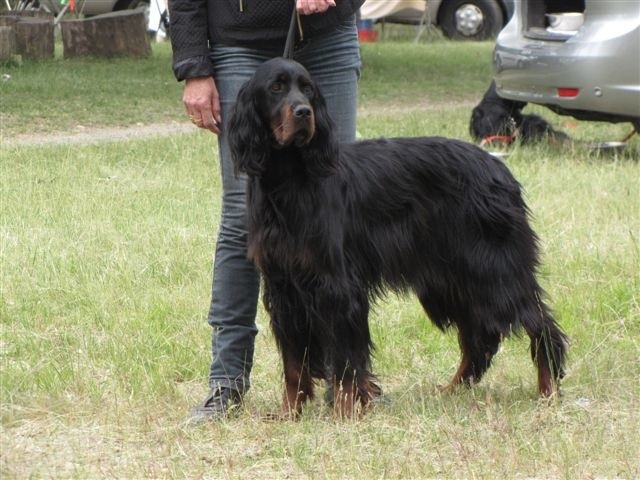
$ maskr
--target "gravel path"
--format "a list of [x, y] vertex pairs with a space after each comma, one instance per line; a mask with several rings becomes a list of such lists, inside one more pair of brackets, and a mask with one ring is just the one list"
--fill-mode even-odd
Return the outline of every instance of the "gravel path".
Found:
[[[24, 146], [60, 145], [67, 144], [91, 144], [114, 141], [120, 141], [129, 139], [159, 137], [185, 133], [194, 133], [199, 130], [190, 123], [173, 121], [168, 123], [142, 124], [137, 124], [121, 127], [107, 127], [103, 128], [76, 126], [74, 130], [69, 132], [42, 133], [38, 132], [23, 134], [8, 138], [0, 134], [0, 142], [3, 147]], [[451, 108], [462, 107], [472, 108], [475, 103], [468, 101], [421, 103], [409, 105], [386, 105], [360, 106], [358, 114], [363, 116], [374, 115], [406, 113], [417, 110], [447, 110]]]
[[73, 132], [53, 133], [36, 133], [1, 139], [2, 146], [52, 145], [73, 144], [89, 144], [138, 138], [168, 136], [180, 133], [194, 133], [198, 130], [190, 123], [183, 123], [173, 122], [171, 123], [147, 124], [137, 124], [125, 127], [92, 128], [79, 126]]

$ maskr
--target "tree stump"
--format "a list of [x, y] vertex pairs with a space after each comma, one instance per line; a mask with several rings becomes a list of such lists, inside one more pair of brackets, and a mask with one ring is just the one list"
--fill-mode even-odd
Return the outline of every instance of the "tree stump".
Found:
[[[51, 13], [44, 10], [17, 10], [7, 11], [3, 12], [1, 18], [13, 18], [15, 22], [22, 18], [27, 17], [44, 19], [48, 20], [53, 21], [55, 16]], [[2, 26], [7, 26], [6, 24]]]
[[23, 59], [49, 59], [54, 57], [54, 25], [52, 21], [40, 18], [30, 18], [26, 17], [20, 19], [14, 26], [16, 45], [16, 52], [22, 55]]
[[60, 22], [63, 44], [63, 58], [71, 58], [85, 56], [105, 57], [109, 58], [122, 56], [147, 57], [151, 55], [150, 41], [146, 33], [146, 20], [143, 10], [122, 10], [83, 19], [64, 20]]
[[5, 27], [13, 27], [17, 22], [20, 18], [16, 15], [0, 15], [0, 26]]
[[[14, 38], [15, 46], [14, 53], [19, 54], [25, 59], [48, 59], [54, 57], [54, 26], [52, 17], [47, 18], [22, 15], [9, 15], [0, 17], [0, 26], [12, 29]], [[4, 36], [2, 39], [2, 45], [4, 48]]]
[[16, 53], [15, 38], [15, 33], [13, 28], [6, 26], [0, 26], [0, 62], [5, 62], [11, 59], [12, 55]]

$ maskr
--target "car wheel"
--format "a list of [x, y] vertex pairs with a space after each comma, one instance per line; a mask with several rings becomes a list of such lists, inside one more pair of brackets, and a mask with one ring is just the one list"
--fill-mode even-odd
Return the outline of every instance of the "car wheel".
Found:
[[118, 0], [114, 6], [114, 10], [136, 9], [140, 8], [148, 11], [150, 3], [150, 0]]
[[[145, 25], [147, 25], [149, 20], [149, 16], [150, 0], [124, 0], [118, 0], [115, 4], [113, 9], [114, 11], [132, 9], [140, 9], [144, 11], [145, 19]], [[157, 0], [151, 0], [152, 2]]]
[[499, 4], [494, 0], [446, 0], [442, 3], [438, 16], [438, 23], [447, 37], [454, 39], [484, 40], [495, 37], [503, 27], [504, 17]]

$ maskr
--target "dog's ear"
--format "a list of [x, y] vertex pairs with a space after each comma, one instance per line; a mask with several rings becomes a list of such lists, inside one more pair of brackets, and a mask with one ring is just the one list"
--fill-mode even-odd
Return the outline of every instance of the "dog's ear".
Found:
[[242, 172], [251, 176], [259, 175], [264, 171], [269, 155], [269, 131], [263, 124], [262, 116], [257, 107], [257, 100], [251, 80], [240, 89], [226, 126], [229, 145], [236, 175]]
[[328, 113], [325, 99], [315, 84], [314, 89], [313, 105], [315, 121], [315, 132], [312, 139], [304, 150], [304, 157], [307, 169], [314, 175], [320, 177], [327, 176], [335, 172], [338, 165], [339, 145], [334, 124]]
[[487, 132], [487, 128], [486, 123], [484, 120], [484, 113], [481, 104], [473, 108], [470, 120], [469, 126], [469, 130], [470, 134], [474, 139], [478, 141], [492, 134], [491, 132]]

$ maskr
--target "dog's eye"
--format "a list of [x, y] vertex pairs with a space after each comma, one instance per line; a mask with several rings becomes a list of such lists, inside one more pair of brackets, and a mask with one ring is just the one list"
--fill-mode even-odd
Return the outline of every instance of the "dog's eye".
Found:
[[312, 85], [310, 84], [305, 84], [301, 85], [301, 90], [303, 93], [304, 94], [309, 97], [313, 96], [314, 91]]
[[275, 93], [278, 93], [282, 91], [283, 90], [283, 86], [281, 82], [275, 82], [271, 84], [270, 90]]

